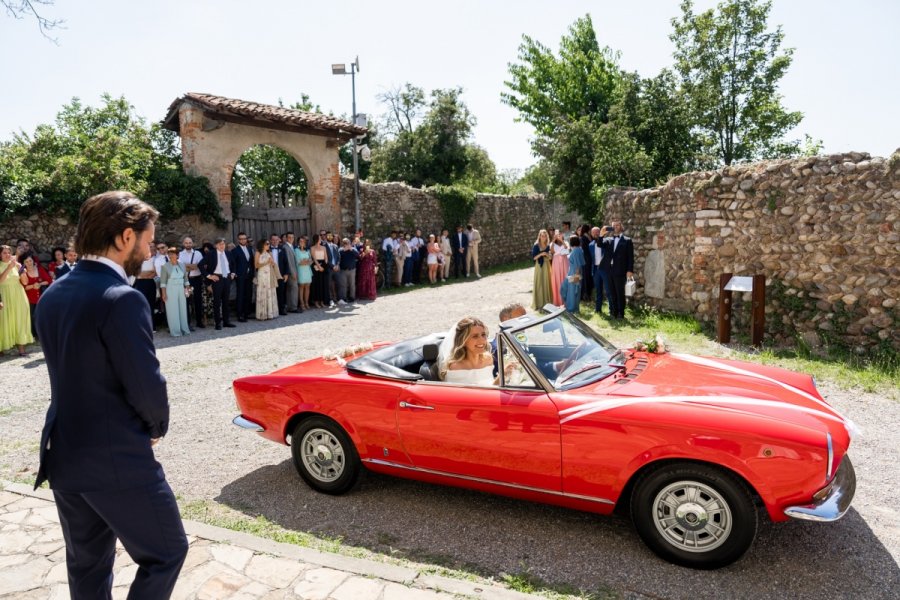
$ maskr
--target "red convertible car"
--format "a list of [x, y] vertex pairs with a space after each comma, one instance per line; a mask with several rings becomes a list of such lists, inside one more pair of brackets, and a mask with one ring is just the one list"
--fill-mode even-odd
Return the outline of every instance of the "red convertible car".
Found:
[[847, 512], [855, 490], [855, 473], [847, 452], [854, 425], [823, 400], [810, 377], [774, 367], [670, 353], [652, 354], [615, 348], [584, 323], [560, 308], [503, 322], [495, 339], [500, 385], [476, 387], [439, 381], [434, 364], [442, 335], [434, 334], [361, 351], [348, 362], [336, 357], [311, 359], [269, 374], [236, 379], [233, 386], [240, 412], [233, 423], [275, 442], [290, 445], [297, 472], [314, 490], [337, 495], [351, 490], [363, 469], [434, 483], [464, 487], [603, 514], [619, 509], [629, 512], [640, 537], [659, 557], [693, 568], [717, 568], [734, 562], [749, 549], [757, 530], [759, 505], [773, 522], [792, 518], [819, 521], [835, 521]]

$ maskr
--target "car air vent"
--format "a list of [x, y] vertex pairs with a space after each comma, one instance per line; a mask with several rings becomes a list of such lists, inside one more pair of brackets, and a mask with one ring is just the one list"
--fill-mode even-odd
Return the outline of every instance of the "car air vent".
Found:
[[649, 363], [649, 361], [645, 358], [641, 357], [637, 359], [637, 363], [633, 369], [627, 372], [625, 376], [621, 378], [616, 382], [619, 384], [626, 384], [637, 377], [645, 370]]

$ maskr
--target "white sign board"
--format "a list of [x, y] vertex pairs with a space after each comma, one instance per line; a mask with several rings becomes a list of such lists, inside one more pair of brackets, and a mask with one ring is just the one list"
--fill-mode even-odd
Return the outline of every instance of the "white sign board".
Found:
[[753, 277], [749, 276], [733, 276], [724, 287], [725, 291], [751, 292], [753, 288]]

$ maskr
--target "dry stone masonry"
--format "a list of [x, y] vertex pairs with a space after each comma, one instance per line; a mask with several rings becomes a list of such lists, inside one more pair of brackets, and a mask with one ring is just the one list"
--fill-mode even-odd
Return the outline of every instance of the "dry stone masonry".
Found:
[[[606, 221], [621, 217], [634, 239], [638, 297], [657, 307], [695, 315], [704, 321], [716, 322], [719, 274], [729, 272], [739, 275], [765, 274], [767, 279], [766, 336], [779, 342], [800, 340], [813, 347], [837, 343], [863, 354], [881, 346], [900, 350], [900, 313], [897, 308], [900, 286], [900, 150], [888, 160], [856, 152], [726, 167], [717, 171], [695, 172], [675, 177], [660, 187], [644, 190], [613, 188], [607, 198]], [[735, 302], [734, 332], [748, 331], [749, 307]]]

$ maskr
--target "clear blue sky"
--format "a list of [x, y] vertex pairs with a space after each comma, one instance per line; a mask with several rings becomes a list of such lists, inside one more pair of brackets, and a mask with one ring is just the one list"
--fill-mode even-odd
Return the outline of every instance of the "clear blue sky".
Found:
[[[41, 37], [33, 20], [17, 21], [0, 14], [0, 140], [21, 128], [30, 133], [38, 123], [51, 122], [61, 106], [75, 96], [96, 105], [102, 92], [125, 96], [148, 121], [161, 120], [170, 102], [189, 90], [269, 103], [297, 100], [303, 91], [326, 112], [351, 113], [351, 78], [330, 75], [332, 62], [349, 62], [358, 54], [361, 68], [357, 78], [357, 110], [378, 116], [386, 109], [375, 100], [378, 93], [408, 81], [425, 89], [463, 86], [463, 98], [478, 119], [474, 141], [486, 148], [499, 168], [523, 168], [535, 162], [529, 148], [530, 126], [514, 122], [515, 111], [499, 102], [509, 62], [515, 61], [523, 33], [554, 48], [573, 20], [590, 12], [601, 43], [621, 52], [621, 66], [650, 77], [671, 64], [670, 19], [679, 14], [678, 0], [522, 1], [459, 0], [455, 2], [300, 0], [57, 0], [46, 15], [66, 20], [66, 29], [58, 31], [58, 47]], [[828, 0], [775, 0], [769, 23], [783, 25], [787, 45], [796, 48], [794, 62], [781, 87], [787, 108], [806, 113], [795, 137], [808, 133], [824, 141], [825, 152], [864, 151], [886, 157], [900, 145], [900, 35], [900, 3], [896, 0], [859, 0], [851, 3]], [[714, 5], [710, 0], [697, 0], [697, 11]]]

